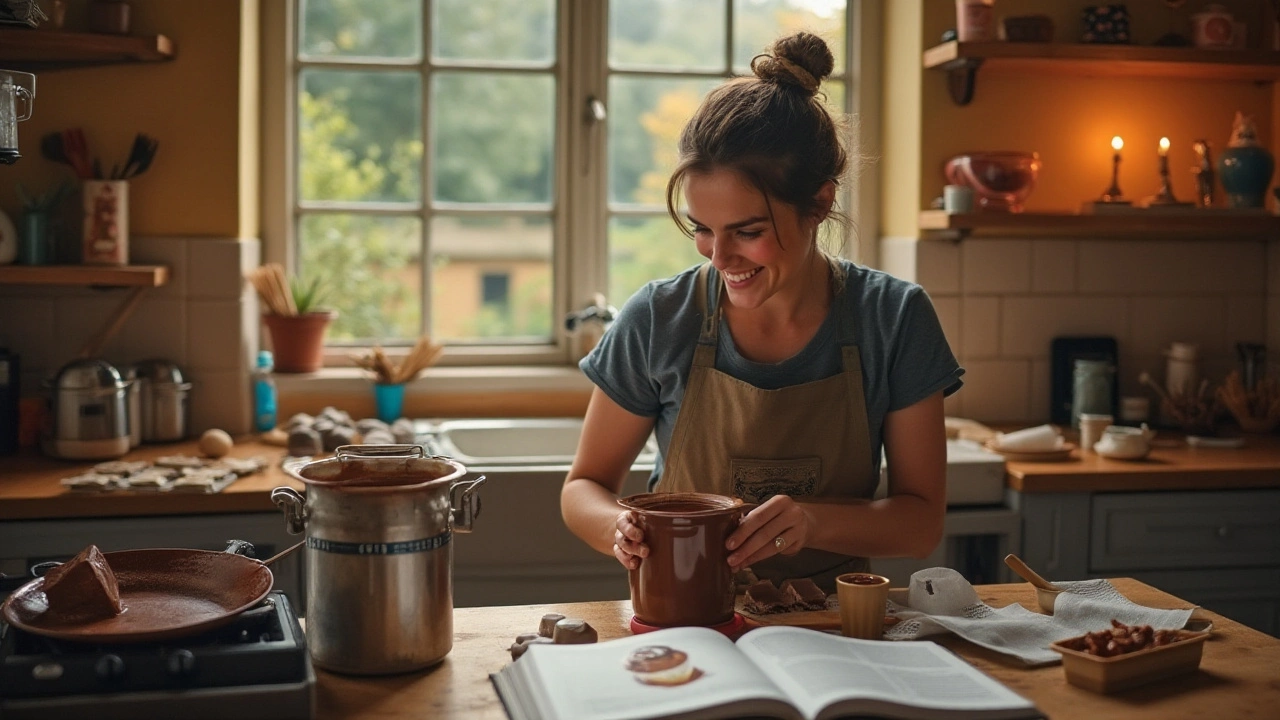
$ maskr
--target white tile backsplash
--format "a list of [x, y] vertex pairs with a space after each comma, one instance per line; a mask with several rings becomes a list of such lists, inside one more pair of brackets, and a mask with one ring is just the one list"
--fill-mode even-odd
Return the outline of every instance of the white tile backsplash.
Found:
[[1076, 286], [1076, 242], [1061, 240], [1040, 240], [1032, 242], [1032, 293], [1061, 294], [1074, 293]]
[[961, 243], [962, 289], [965, 294], [997, 294], [1030, 292], [1031, 287], [1031, 242], [1019, 240], [990, 240], [968, 239]]
[[1207, 240], [1203, 241], [1097, 241], [1081, 242], [1079, 252], [1079, 290], [1080, 294], [1181, 295], [1264, 293], [1266, 283], [1266, 243], [1255, 241]]
[[884, 237], [879, 244], [879, 269], [897, 278], [917, 283], [917, 243], [914, 238], [892, 237]]
[[[1237, 366], [1235, 342], [1266, 342], [1274, 360], [1280, 357], [1280, 241], [1230, 240], [1112, 240], [1084, 238], [1022, 240], [967, 238], [957, 244], [923, 240], [916, 244], [917, 281], [933, 295], [959, 300], [959, 342], [950, 337], [952, 304], [939, 305], [939, 315], [967, 372], [965, 389], [947, 403], [945, 411], [982, 421], [1046, 422], [1049, 415], [1049, 352], [1052, 339], [1061, 336], [1115, 336], [1120, 350], [1118, 382], [1122, 394], [1152, 396], [1137, 380], [1144, 369], [1162, 384], [1165, 372], [1164, 349], [1174, 340], [1200, 344], [1202, 373], [1215, 382]], [[1280, 361], [1271, 370], [1280, 374]]]
[[963, 357], [977, 359], [998, 357], [1000, 353], [1000, 300], [998, 296], [965, 296], [961, 302], [962, 317], [961, 322], [963, 340]]
[[944, 334], [953, 354], [961, 357], [963, 344], [961, 302], [959, 298], [953, 297], [930, 297], [931, 301], [935, 309]]
[[1122, 343], [1129, 329], [1129, 300], [1123, 297], [1089, 298], [1074, 296], [1011, 296], [1003, 298], [1000, 326], [1002, 356], [1009, 357], [1048, 358], [1053, 338], [1061, 336], [1112, 336]]
[[[170, 267], [169, 280], [165, 286], [145, 290], [139, 303], [101, 353], [101, 357], [122, 365], [151, 357], [175, 361], [189, 377], [201, 379], [191, 398], [193, 428], [221, 427], [233, 433], [249, 431], [248, 374], [257, 346], [258, 321], [257, 301], [243, 279], [245, 269], [257, 263], [260, 250], [258, 240], [169, 237], [131, 237], [131, 260], [138, 264], [161, 264]], [[33, 393], [37, 383], [70, 360], [108, 323], [132, 290], [65, 287], [0, 285], [0, 344], [7, 344], [22, 356], [24, 392]]]

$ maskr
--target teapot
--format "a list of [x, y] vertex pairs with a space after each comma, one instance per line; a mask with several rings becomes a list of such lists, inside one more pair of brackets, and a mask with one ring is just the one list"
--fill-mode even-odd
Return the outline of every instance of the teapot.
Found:
[[1108, 427], [1103, 431], [1101, 439], [1092, 447], [1098, 455], [1111, 459], [1138, 460], [1145, 458], [1149, 454], [1151, 447], [1151, 441], [1156, 434], [1144, 423], [1140, 428], [1113, 425]]

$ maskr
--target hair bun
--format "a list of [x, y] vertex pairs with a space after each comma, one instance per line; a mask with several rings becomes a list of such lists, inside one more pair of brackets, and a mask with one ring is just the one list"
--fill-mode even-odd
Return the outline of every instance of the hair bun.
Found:
[[816, 93], [822, 80], [830, 75], [834, 68], [834, 58], [825, 41], [818, 36], [807, 32], [801, 32], [776, 40], [768, 54], [760, 55], [752, 60], [751, 66], [757, 77], [768, 82], [785, 83], [797, 86], [812, 94]]

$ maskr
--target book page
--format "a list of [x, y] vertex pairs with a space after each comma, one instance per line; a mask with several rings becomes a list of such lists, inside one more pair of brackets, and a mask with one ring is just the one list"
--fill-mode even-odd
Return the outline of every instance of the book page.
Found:
[[863, 707], [884, 709], [888, 704], [939, 710], [938, 717], [970, 710], [986, 716], [996, 710], [1010, 710], [1010, 716], [1035, 715], [1034, 705], [943, 648], [929, 641], [894, 642], [858, 640], [797, 628], [771, 627], [750, 631], [738, 641], [739, 648], [782, 687], [806, 716], [812, 718], [839, 701], [857, 698], [869, 701]]
[[[621, 720], [678, 716], [699, 717], [739, 717], [753, 713], [743, 711], [747, 706], [762, 714], [799, 716], [783, 693], [722, 634], [705, 628], [672, 628], [601, 643], [578, 645], [534, 645], [517, 663], [515, 678], [523, 676], [528, 685], [523, 694], [536, 697], [536, 704], [549, 706], [546, 716], [566, 719]], [[633, 665], [651, 666], [652, 672], [633, 671], [628, 664]], [[720, 712], [695, 712], [711, 708], [720, 708]], [[743, 705], [746, 700], [759, 701]]]

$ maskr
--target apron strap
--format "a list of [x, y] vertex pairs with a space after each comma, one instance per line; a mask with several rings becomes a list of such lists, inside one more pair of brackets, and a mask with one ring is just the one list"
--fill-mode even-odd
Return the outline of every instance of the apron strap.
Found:
[[[719, 302], [715, 302], [714, 312], [708, 312], [708, 277], [711, 267], [710, 263], [704, 263], [698, 270], [695, 294], [699, 314], [702, 319], [699, 338], [692, 364], [698, 367], [714, 367], [718, 340], [718, 332], [720, 317]], [[712, 288], [718, 301], [721, 286], [718, 273], [712, 283]]]

